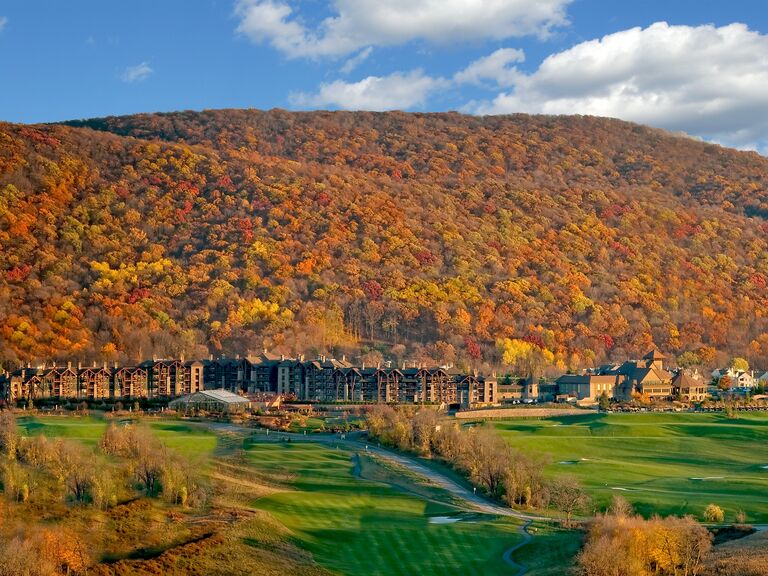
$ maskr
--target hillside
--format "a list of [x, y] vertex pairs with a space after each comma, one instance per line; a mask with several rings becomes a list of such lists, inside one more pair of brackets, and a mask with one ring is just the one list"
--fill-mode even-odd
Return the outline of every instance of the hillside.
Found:
[[320, 352], [442, 362], [487, 366], [498, 362], [495, 340], [504, 336], [525, 338], [562, 369], [645, 352], [652, 343], [674, 354], [693, 350], [706, 366], [736, 353], [768, 367], [768, 159], [618, 121], [587, 117], [473, 117], [454, 114], [264, 112], [233, 110], [108, 118], [44, 126], [0, 125], [0, 361], [78, 358], [94, 360], [176, 354], [243, 353], [267, 347], [278, 352]]

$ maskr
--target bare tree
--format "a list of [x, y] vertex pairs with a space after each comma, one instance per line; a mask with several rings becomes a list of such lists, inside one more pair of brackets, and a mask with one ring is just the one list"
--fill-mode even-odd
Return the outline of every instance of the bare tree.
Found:
[[11, 411], [4, 411], [0, 413], [0, 453], [10, 460], [14, 460], [17, 455], [17, 451], [19, 444], [19, 434], [15, 417]]
[[586, 509], [589, 505], [591, 501], [577, 478], [571, 475], [563, 475], [551, 481], [549, 485], [549, 492], [550, 504], [566, 515], [565, 525], [570, 527], [573, 514]]

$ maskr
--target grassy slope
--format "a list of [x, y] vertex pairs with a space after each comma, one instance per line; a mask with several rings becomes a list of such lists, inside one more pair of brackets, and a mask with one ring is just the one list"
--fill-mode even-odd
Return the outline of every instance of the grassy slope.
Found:
[[[768, 416], [748, 414], [732, 421], [719, 414], [597, 414], [590, 417], [564, 417], [547, 420], [497, 421], [493, 425], [514, 445], [528, 451], [551, 455], [550, 473], [572, 472], [582, 480], [600, 508], [605, 506], [613, 494], [618, 493], [630, 500], [642, 514], [692, 514], [700, 517], [707, 503], [714, 502], [725, 508], [727, 520], [732, 520], [737, 510], [744, 510], [752, 522], [768, 522], [768, 502], [758, 497], [768, 490], [768, 458]], [[561, 464], [573, 460], [575, 464]]]
[[[77, 440], [90, 445], [96, 445], [102, 436], [107, 425], [107, 421], [102, 418], [81, 416], [48, 416], [44, 417], [22, 417], [18, 419], [18, 424], [22, 429], [22, 434], [28, 435], [41, 434], [51, 437], [59, 437]], [[216, 447], [217, 439], [213, 433], [201, 427], [173, 421], [153, 420], [145, 419], [154, 433], [169, 447], [180, 452], [191, 456], [195, 455], [204, 456], [211, 454]]]
[[[441, 525], [429, 523], [429, 516], [456, 516], [454, 501], [443, 491], [364, 456], [358, 462], [352, 453], [309, 443], [279, 443], [247, 444], [247, 461], [221, 460], [222, 440], [204, 429], [181, 422], [148, 420], [153, 431], [169, 446], [205, 463], [217, 481], [216, 508], [238, 510], [237, 514], [257, 514], [253, 519], [233, 524], [200, 543], [176, 546], [176, 537], [165, 544], [172, 547], [154, 560], [126, 560], [98, 567], [98, 573], [146, 574], [175, 569], [179, 573], [246, 573], [258, 563], [262, 574], [322, 574], [321, 566], [344, 575], [447, 574], [509, 574], [509, 567], [502, 561], [503, 551], [520, 540], [515, 521], [482, 517], [468, 517], [463, 522]], [[97, 443], [107, 423], [97, 417], [25, 417], [18, 420], [25, 434], [37, 434], [74, 439], [93, 445]], [[161, 511], [158, 527], [164, 523]], [[269, 563], [271, 572], [263, 571]], [[235, 442], [229, 437], [223, 443]]]
[[[429, 523], [429, 516], [451, 516], [456, 512], [444, 494], [426, 494], [430, 501], [417, 498], [382, 483], [355, 479], [350, 453], [318, 445], [298, 443], [286, 444], [252, 444], [248, 451], [252, 465], [263, 472], [291, 475], [290, 491], [276, 493], [257, 501], [256, 506], [270, 512], [292, 531], [298, 543], [311, 552], [319, 563], [342, 574], [355, 575], [442, 574], [451, 573], [474, 574], [506, 574], [510, 568], [502, 562], [503, 551], [517, 542], [516, 523], [506, 520], [477, 518], [473, 521], [441, 525]], [[387, 470], [374, 471], [375, 463], [365, 462], [365, 476], [386, 480]]]
[[568, 572], [564, 571], [573, 564], [575, 556], [581, 547], [583, 539], [581, 533], [570, 530], [566, 530], [547, 524], [536, 522], [529, 529], [534, 536], [533, 540], [515, 554], [515, 561], [529, 567], [528, 576], [561, 576]]

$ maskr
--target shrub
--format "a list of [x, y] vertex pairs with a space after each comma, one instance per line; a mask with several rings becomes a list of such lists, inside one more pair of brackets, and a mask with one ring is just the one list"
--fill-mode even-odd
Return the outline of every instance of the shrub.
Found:
[[704, 512], [704, 517], [706, 521], [720, 523], [724, 521], [724, 513], [722, 509], [715, 504], [708, 504]]

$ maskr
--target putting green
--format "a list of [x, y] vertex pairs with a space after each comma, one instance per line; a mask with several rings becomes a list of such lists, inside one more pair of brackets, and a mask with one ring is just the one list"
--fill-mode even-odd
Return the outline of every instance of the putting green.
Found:
[[700, 518], [707, 503], [716, 503], [726, 511], [726, 520], [733, 520], [737, 511], [743, 510], [750, 522], [768, 523], [768, 500], [764, 496], [768, 491], [768, 416], [756, 413], [743, 414], [737, 419], [729, 419], [721, 414], [640, 413], [636, 414], [597, 414], [586, 416], [553, 418], [546, 420], [494, 420], [493, 425], [512, 445], [530, 453], [547, 455], [552, 462], [547, 466], [548, 474], [571, 473], [580, 478], [599, 508], [606, 506], [613, 494], [620, 494], [634, 504], [638, 512], [645, 514], [691, 514]]
[[434, 493], [434, 498], [421, 498], [383, 483], [367, 481], [356, 477], [352, 453], [320, 445], [297, 442], [293, 443], [256, 443], [247, 448], [250, 461], [257, 470], [289, 479], [290, 491], [279, 492], [257, 501], [256, 506], [271, 513], [292, 532], [298, 544], [311, 552], [318, 563], [332, 570], [349, 576], [380, 575], [509, 574], [511, 569], [502, 559], [504, 551], [520, 540], [515, 520], [461, 515], [451, 506], [447, 495]]

